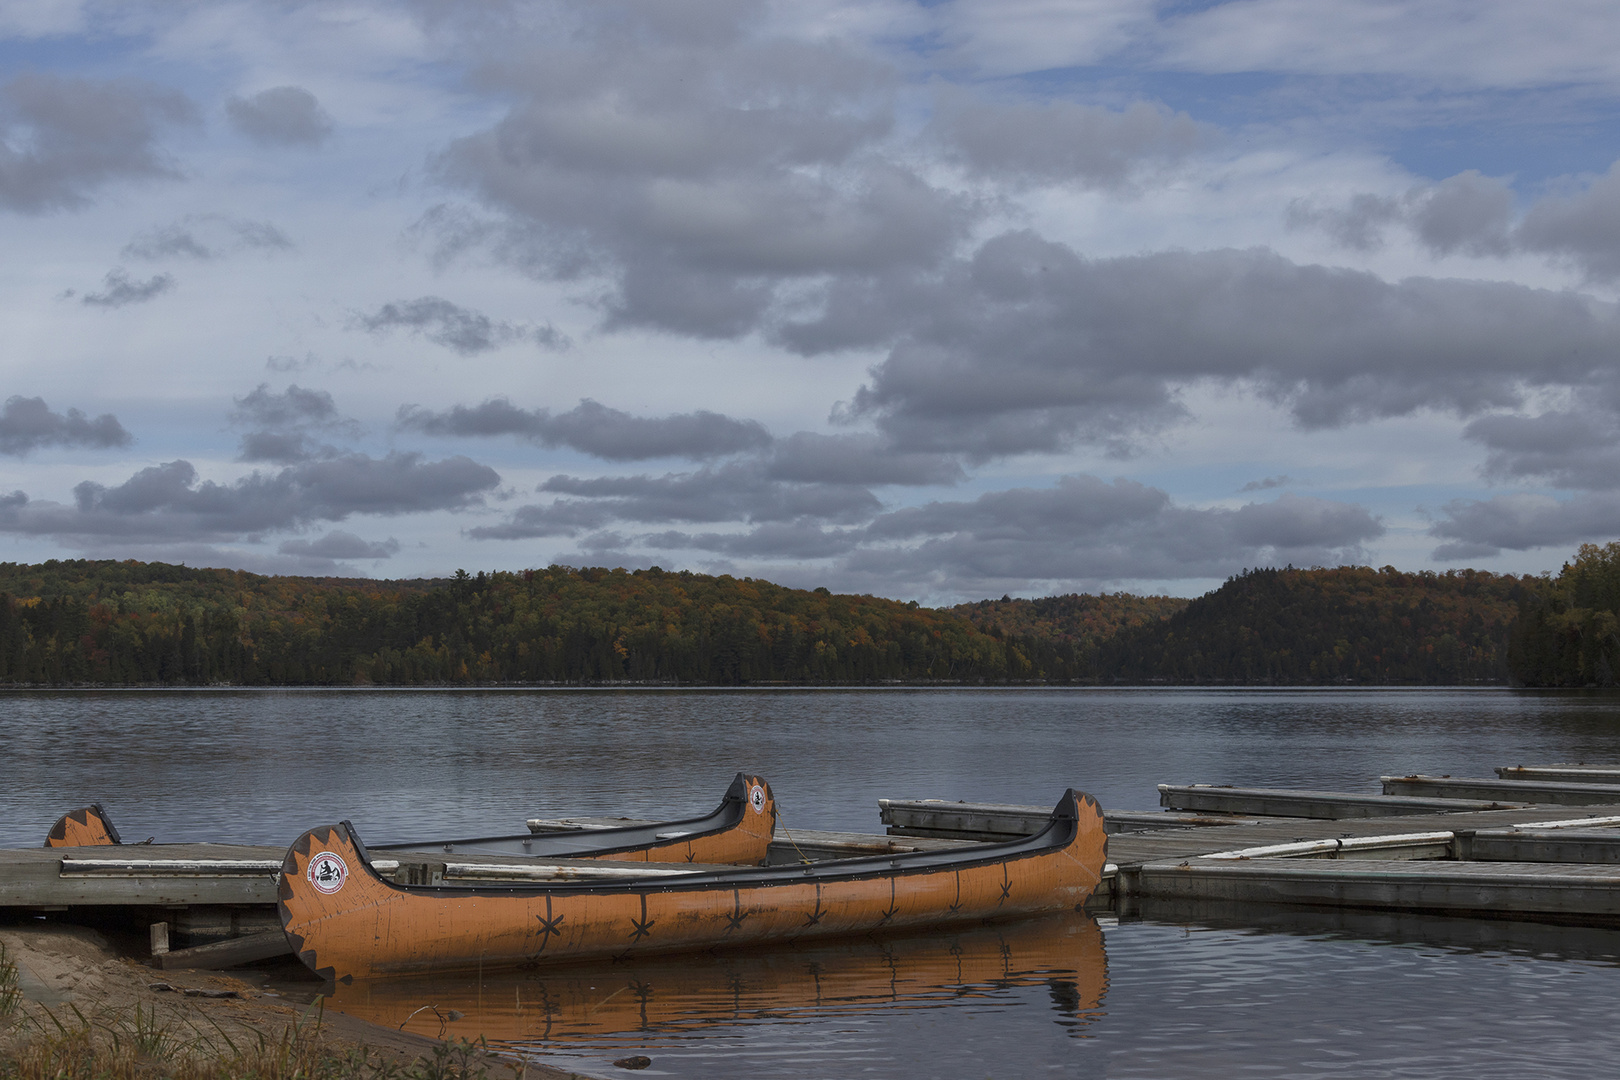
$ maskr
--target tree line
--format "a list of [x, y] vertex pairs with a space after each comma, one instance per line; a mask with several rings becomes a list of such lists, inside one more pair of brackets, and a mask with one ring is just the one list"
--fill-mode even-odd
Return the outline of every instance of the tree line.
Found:
[[666, 571], [566, 567], [397, 581], [276, 576], [129, 561], [53, 560], [38, 565], [0, 563], [0, 686], [235, 685], [753, 684], [1002, 683], [1232, 685], [1614, 685], [1620, 663], [1620, 543], [1585, 547], [1557, 578], [1461, 571], [1408, 573], [1389, 568], [1248, 569], [1199, 599], [1112, 594], [988, 600], [938, 610], [881, 598], [788, 588], [762, 580]]

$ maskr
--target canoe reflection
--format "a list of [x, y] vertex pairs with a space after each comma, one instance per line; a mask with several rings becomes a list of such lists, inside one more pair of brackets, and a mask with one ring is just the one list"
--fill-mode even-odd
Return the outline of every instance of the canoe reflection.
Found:
[[360, 981], [336, 987], [327, 1006], [379, 1024], [436, 1038], [486, 1038], [492, 1045], [580, 1044], [630, 1032], [678, 1036], [738, 1023], [791, 1022], [882, 1007], [931, 1008], [1005, 1004], [1010, 988], [1045, 986], [1057, 1023], [1077, 1032], [1097, 1016], [1107, 988], [1107, 966], [1102, 933], [1089, 914], [1069, 913], [1029, 920], [928, 934], [893, 936], [759, 950], [653, 958], [622, 964], [600, 963], [454, 977]]

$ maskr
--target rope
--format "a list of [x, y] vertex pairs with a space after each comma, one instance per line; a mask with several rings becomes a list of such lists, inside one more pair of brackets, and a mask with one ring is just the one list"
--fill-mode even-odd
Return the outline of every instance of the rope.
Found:
[[799, 856], [801, 864], [808, 864], [812, 862], [799, 847], [784, 822], [781, 802], [777, 800], [775, 804], [777, 815], [776, 825], [781, 828], [784, 834]]

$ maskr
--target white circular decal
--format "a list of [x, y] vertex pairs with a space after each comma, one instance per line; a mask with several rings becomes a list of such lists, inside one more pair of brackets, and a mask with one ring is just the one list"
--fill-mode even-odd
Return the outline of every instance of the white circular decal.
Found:
[[334, 894], [342, 888], [348, 876], [348, 870], [342, 858], [336, 854], [322, 851], [309, 862], [306, 876], [315, 889], [322, 894]]
[[763, 813], [765, 802], [765, 793], [762, 786], [756, 784], [751, 789], [749, 799], [750, 804], [756, 813]]

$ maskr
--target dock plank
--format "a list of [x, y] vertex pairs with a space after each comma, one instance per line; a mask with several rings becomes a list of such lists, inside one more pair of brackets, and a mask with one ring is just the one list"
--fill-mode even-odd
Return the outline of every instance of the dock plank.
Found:
[[1203, 784], [1181, 785], [1162, 784], [1158, 786], [1161, 806], [1176, 810], [1335, 820], [1514, 808], [1526, 804], [1531, 800], [1506, 801], [1492, 797], [1483, 799], [1388, 791], [1381, 795], [1345, 792], [1263, 788], [1248, 788]]
[[1549, 805], [1587, 805], [1615, 802], [1620, 788], [1613, 784], [1562, 781], [1408, 775], [1380, 777], [1386, 796], [1433, 798], [1488, 799]]
[[1476, 915], [1497, 918], [1561, 918], [1587, 923], [1620, 923], [1620, 870], [1614, 866], [1567, 864], [1551, 869], [1545, 864], [1516, 863], [1300, 860], [1221, 861], [1194, 859], [1178, 863], [1150, 863], [1125, 875], [1125, 888], [1135, 895], [1166, 899], [1365, 908]]

